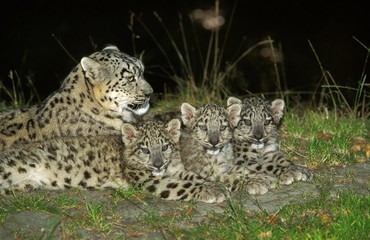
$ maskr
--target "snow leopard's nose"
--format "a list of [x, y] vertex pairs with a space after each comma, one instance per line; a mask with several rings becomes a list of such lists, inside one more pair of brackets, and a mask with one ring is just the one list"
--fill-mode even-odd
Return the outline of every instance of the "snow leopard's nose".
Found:
[[261, 140], [263, 137], [263, 131], [262, 131], [259, 129], [255, 131], [254, 130], [253, 134], [256, 140]]
[[214, 146], [216, 146], [219, 142], [219, 137], [217, 133], [210, 133], [209, 140], [210, 143]]
[[153, 93], [153, 89], [149, 83], [144, 79], [141, 79], [141, 81], [139, 81], [139, 85], [142, 90], [144, 95], [148, 97]]
[[160, 169], [163, 165], [164, 164], [162, 159], [159, 157], [154, 157], [153, 162], [152, 162], [154, 167], [158, 169]]

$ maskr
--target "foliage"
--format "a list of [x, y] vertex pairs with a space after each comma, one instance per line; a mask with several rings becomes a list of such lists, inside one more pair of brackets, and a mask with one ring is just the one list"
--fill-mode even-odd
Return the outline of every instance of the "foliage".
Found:
[[[190, 14], [189, 18], [190, 22], [190, 27], [184, 27], [189, 26], [189, 22], [185, 21], [182, 14], [178, 13], [178, 26], [180, 38], [176, 37], [176, 33], [171, 32], [162, 18], [157, 12], [152, 12], [155, 18], [163, 30], [165, 36], [170, 44], [170, 47], [161, 42], [162, 34], [154, 33], [151, 29], [138, 14], [132, 12], [129, 28], [132, 33], [134, 51], [136, 47], [135, 41], [141, 37], [135, 33], [135, 23], [139, 23], [145, 30], [160, 51], [164, 58], [166, 63], [165, 65], [156, 66], [153, 72], [159, 76], [171, 79], [177, 86], [176, 100], [180, 98], [183, 102], [200, 98], [202, 102], [219, 102], [227, 97], [231, 95], [231, 87], [237, 88], [239, 86], [238, 79], [238, 64], [250, 54], [257, 49], [264, 47], [270, 47], [273, 56], [275, 51], [273, 44], [273, 40], [269, 38], [258, 42], [253, 45], [246, 48], [245, 43], [245, 39], [240, 45], [237, 50], [235, 58], [226, 57], [225, 52], [228, 41], [233, 18], [237, 5], [235, 4], [226, 28], [221, 28], [223, 22], [217, 24], [217, 19], [224, 18], [220, 14], [219, 0], [215, 0], [215, 7], [203, 16], [203, 23], [209, 21], [215, 23], [205, 28], [197, 29], [197, 16]], [[171, 52], [174, 51], [176, 57], [172, 57]], [[192, 29], [191, 34], [185, 29]], [[279, 74], [277, 74], [277, 81], [279, 81]]]
[[[37, 91], [34, 86], [32, 78], [32, 75], [26, 76], [26, 84], [23, 83], [23, 79], [19, 76], [17, 72], [11, 70], [8, 75], [10, 82], [4, 81], [0, 79], [0, 110], [8, 107], [12, 107], [17, 108], [26, 106], [30, 105], [34, 101], [40, 101]], [[23, 91], [25, 88], [29, 90], [28, 92]]]
[[281, 127], [282, 141], [282, 149], [293, 159], [304, 159], [306, 164], [312, 167], [322, 166], [323, 164], [336, 165], [357, 162], [363, 162], [370, 157], [369, 131], [370, 121], [365, 119], [348, 118], [342, 117], [337, 120], [334, 112], [322, 112], [307, 110], [302, 113], [301, 116], [290, 109], [285, 116]]
[[[370, 84], [366, 82], [367, 78], [365, 71], [367, 64], [370, 52], [370, 48], [367, 47], [357, 39], [353, 38], [367, 50], [367, 54], [364, 63], [363, 72], [362, 70], [361, 77], [356, 88], [348, 86], [342, 86], [338, 85], [328, 70], [325, 70], [311, 42], [309, 40], [309, 44], [315, 56], [320, 68], [322, 75], [322, 79], [320, 83], [321, 90], [319, 102], [319, 107], [323, 107], [326, 103], [332, 105], [336, 120], [338, 117], [338, 115], [343, 115], [348, 116], [353, 118], [360, 117], [365, 119], [369, 119], [370, 115], [370, 95], [368, 92]], [[344, 90], [348, 91], [353, 92], [355, 97], [353, 98], [353, 94], [345, 94]], [[355, 100], [351, 103], [350, 99], [353, 99]]]

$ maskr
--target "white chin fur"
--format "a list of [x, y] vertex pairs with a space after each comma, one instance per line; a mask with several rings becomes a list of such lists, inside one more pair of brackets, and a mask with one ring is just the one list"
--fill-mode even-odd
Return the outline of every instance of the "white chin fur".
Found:
[[214, 150], [207, 149], [207, 153], [211, 155], [218, 155], [220, 153], [220, 149]]
[[254, 143], [250, 146], [254, 149], [261, 149], [265, 146], [264, 145], [263, 143], [255, 144]]
[[153, 170], [152, 175], [156, 177], [159, 176], [163, 176], [165, 172], [165, 170], [161, 170], [163, 171], [154, 171]]
[[131, 111], [137, 115], [142, 115], [148, 112], [148, 111], [150, 107], [150, 106], [149, 102], [147, 102], [144, 104], [139, 108]]

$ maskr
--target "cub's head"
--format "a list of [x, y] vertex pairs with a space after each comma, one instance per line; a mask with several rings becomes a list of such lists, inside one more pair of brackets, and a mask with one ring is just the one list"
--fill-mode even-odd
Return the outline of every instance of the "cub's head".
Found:
[[278, 131], [277, 127], [283, 115], [284, 106], [285, 106], [283, 99], [277, 99], [270, 101], [255, 97], [247, 98], [242, 101], [234, 97], [230, 97], [227, 102], [228, 106], [233, 105], [241, 105], [242, 108], [240, 116], [240, 120], [237, 126], [234, 130], [234, 140], [237, 141], [247, 142], [250, 143], [251, 147], [255, 149], [262, 149], [268, 141], [276, 142], [278, 135]]
[[234, 105], [230, 106], [226, 109], [215, 104], [207, 104], [197, 109], [188, 103], [183, 103], [181, 106], [182, 120], [187, 129], [190, 133], [208, 153], [212, 155], [217, 155], [227, 143], [229, 143], [232, 137], [232, 129], [239, 120], [239, 116], [241, 109], [240, 105]]
[[135, 126], [128, 123], [124, 123], [121, 128], [122, 132], [122, 139], [125, 147], [124, 152], [125, 160], [129, 168], [134, 169], [146, 170], [150, 171], [153, 176], [163, 176], [169, 163], [173, 159], [179, 158], [179, 152], [178, 145], [180, 134], [181, 121], [177, 119], [173, 119], [166, 124], [159, 121], [147, 121], [139, 123]]
[[122, 52], [115, 46], [108, 46], [101, 51], [94, 53], [88, 57], [83, 57], [80, 62], [87, 82], [92, 85], [92, 89], [95, 100], [106, 109], [116, 112], [124, 116], [139, 115], [145, 114], [149, 108], [149, 103], [150, 95], [153, 91], [153, 90], [149, 83], [145, 80], [143, 75], [144, 71], [144, 67], [141, 61]]

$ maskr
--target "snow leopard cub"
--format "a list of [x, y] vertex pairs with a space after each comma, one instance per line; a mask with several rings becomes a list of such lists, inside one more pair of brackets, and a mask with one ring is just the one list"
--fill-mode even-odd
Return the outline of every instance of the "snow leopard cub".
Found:
[[277, 177], [282, 184], [288, 185], [295, 181], [304, 181], [312, 179], [313, 175], [307, 168], [296, 165], [288, 159], [286, 157], [279, 147], [279, 139], [278, 126], [283, 116], [285, 104], [282, 99], [277, 99], [270, 101], [257, 97], [246, 98], [242, 101], [234, 97], [230, 97], [227, 101], [227, 105], [240, 105], [242, 108], [239, 122], [234, 130], [233, 139], [234, 151], [237, 162], [241, 165], [246, 165], [251, 174], [258, 173], [262, 173]]
[[245, 190], [251, 194], [264, 194], [270, 189], [275, 187], [276, 179], [265, 174], [251, 174], [248, 169], [236, 164], [234, 156], [232, 138], [233, 130], [237, 125], [240, 120], [241, 107], [239, 104], [231, 105], [227, 108], [222, 107], [215, 104], [206, 104], [198, 108], [196, 108], [186, 102], [181, 105], [182, 120], [185, 127], [182, 132], [180, 139], [180, 148], [181, 158], [186, 169], [198, 174], [207, 180], [219, 182], [230, 191]]

